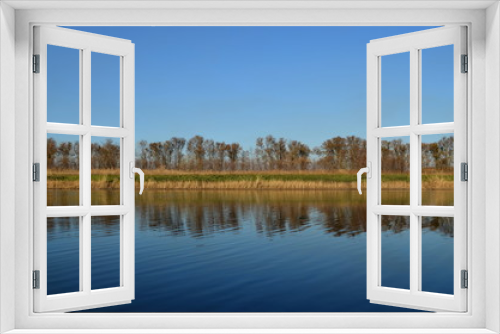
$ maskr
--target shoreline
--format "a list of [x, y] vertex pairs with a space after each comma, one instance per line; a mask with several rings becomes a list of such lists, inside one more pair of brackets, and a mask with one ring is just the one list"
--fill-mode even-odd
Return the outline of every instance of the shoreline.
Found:
[[[178, 175], [147, 175], [144, 187], [150, 189], [246, 189], [259, 190], [257, 189], [276, 190], [286, 189], [295, 190], [306, 189], [315, 190], [357, 189], [356, 175], [339, 175], [327, 174], [321, 175], [315, 174], [309, 175], [291, 174], [259, 175], [232, 174], [222, 175], [214, 175], [180, 174]], [[49, 174], [47, 182], [47, 189], [80, 189], [78, 175], [59, 175], [54, 176]], [[422, 189], [453, 189], [454, 184], [452, 175], [423, 175]], [[120, 175], [101, 175], [92, 175], [91, 189], [120, 189]], [[410, 184], [408, 175], [383, 175], [382, 180], [382, 189], [409, 189]], [[364, 178], [361, 188], [366, 189], [366, 181]], [[139, 188], [138, 178], [136, 178], [135, 187]]]

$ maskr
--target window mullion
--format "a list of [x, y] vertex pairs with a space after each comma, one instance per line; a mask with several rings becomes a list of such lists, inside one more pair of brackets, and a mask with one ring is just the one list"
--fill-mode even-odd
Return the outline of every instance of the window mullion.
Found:
[[[82, 107], [82, 125], [88, 128], [91, 126], [91, 51], [88, 49], [84, 49], [83, 52], [82, 81], [81, 95]], [[81, 188], [83, 192], [82, 196], [83, 202], [83, 206], [90, 207], [91, 203], [91, 132], [87, 131], [82, 137], [82, 145], [81, 174]]]
[[[83, 282], [83, 291], [89, 293], [91, 289], [91, 216], [89, 211], [82, 218], [82, 233], [80, 249], [81, 253], [81, 267], [80, 278]], [[81, 93], [82, 109], [82, 124], [89, 129], [91, 125], [91, 52], [88, 48], [83, 50], [82, 83]], [[87, 133], [82, 136], [82, 154], [81, 183], [83, 206], [90, 209], [91, 203], [91, 134], [89, 130]]]
[[415, 293], [419, 290], [420, 282], [420, 272], [421, 268], [420, 263], [420, 239], [419, 222], [420, 218], [413, 212], [413, 208], [417, 207], [420, 202], [420, 181], [419, 177], [420, 173], [419, 135], [414, 132], [419, 123], [420, 77], [419, 54], [419, 49], [414, 48], [410, 50], [410, 126], [411, 130], [410, 137], [410, 207], [412, 211], [410, 215], [410, 292]]
[[91, 286], [91, 246], [91, 218], [90, 214], [87, 214], [81, 218], [82, 226], [80, 229], [81, 233], [80, 242], [81, 240], [80, 249], [80, 285], [83, 291], [90, 294]]

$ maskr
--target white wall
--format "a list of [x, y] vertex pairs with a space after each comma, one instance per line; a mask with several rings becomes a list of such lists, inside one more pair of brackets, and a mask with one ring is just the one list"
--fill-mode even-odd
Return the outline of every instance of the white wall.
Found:
[[[486, 185], [486, 216], [488, 220], [486, 227], [486, 254], [500, 254], [500, 249], [498, 241], [500, 233], [500, 175], [499, 171], [500, 161], [500, 130], [500, 65], [499, 61], [500, 51], [500, 19], [499, 4], [497, 3], [488, 8], [486, 14], [486, 97], [486, 141], [485, 145], [486, 155], [485, 172], [488, 178]], [[486, 263], [486, 305], [486, 328], [500, 333], [500, 307], [499, 303], [500, 299], [500, 256], [495, 263]]]
[[14, 77], [15, 63], [15, 11], [8, 5], [0, 2], [0, 131], [0, 253], [12, 255], [0, 258], [0, 333], [14, 328], [14, 303], [15, 299], [14, 290], [15, 283], [14, 276], [15, 272], [14, 261], [14, 235], [15, 217], [14, 193], [15, 189], [14, 177], [15, 167], [14, 131], [15, 125], [15, 107], [14, 103], [15, 93]]
[[[327, 328], [342, 327], [375, 328], [411, 326], [418, 327], [485, 327], [485, 305], [488, 305], [488, 327], [495, 329], [500, 328], [499, 267], [498, 249], [500, 212], [500, 176], [498, 170], [500, 160], [499, 112], [499, 39], [498, 7], [491, 7], [488, 12], [489, 48], [493, 48], [493, 53], [487, 55], [489, 66], [485, 67], [484, 36], [486, 21], [483, 10], [264, 10], [152, 10], [16, 10], [16, 78], [16, 124], [15, 139], [18, 150], [16, 154], [16, 268], [17, 276], [16, 325], [21, 328], [117, 328], [137, 328], [143, 325], [152, 328], [194, 328], [239, 328], [243, 326], [267, 328], [282, 328], [286, 326], [300, 328]], [[296, 24], [309, 25], [313, 23], [327, 25], [333, 23], [341, 25], [359, 21], [368, 25], [383, 22], [396, 25], [402, 22], [427, 22], [431, 25], [442, 23], [472, 23], [472, 84], [474, 88], [474, 97], [470, 103], [474, 116], [471, 120], [469, 130], [473, 140], [470, 177], [474, 180], [474, 188], [470, 194], [473, 204], [469, 217], [474, 225], [472, 236], [474, 246], [470, 255], [471, 281], [482, 282], [469, 291], [473, 311], [471, 316], [441, 315], [423, 322], [419, 316], [366, 315], [362, 317], [340, 316], [250, 316], [180, 316], [176, 315], [163, 317], [117, 315], [112, 319], [87, 314], [80, 317], [61, 316], [57, 314], [40, 317], [28, 317], [28, 311], [32, 309], [30, 283], [32, 265], [29, 259], [31, 240], [31, 189], [30, 173], [32, 157], [31, 146], [30, 65], [30, 26], [31, 22], [50, 24], [56, 22], [71, 24], [98, 24], [107, 23], [121, 25], [265, 25], [271, 23], [278, 25]], [[5, 179], [9, 186], [13, 185], [3, 170], [12, 170], [11, 164], [4, 166], [2, 156], [14, 156], [3, 135], [0, 139], [0, 197], [4, 192], [11, 195], [14, 191], [1, 182]], [[489, 283], [488, 292], [484, 294], [485, 234], [489, 237], [487, 258], [493, 258], [487, 262], [491, 276], [485, 280]], [[485, 72], [488, 68], [488, 112], [492, 119], [485, 120]], [[485, 210], [485, 188], [491, 195], [487, 203], [491, 211], [486, 225]], [[0, 81], [0, 94], [13, 89], [13, 82], [2, 86]], [[12, 197], [1, 199], [4, 206], [8, 209]], [[6, 262], [0, 270], [13, 268], [13, 263]], [[1, 241], [3, 248], [10, 245], [11, 240]], [[492, 150], [486, 158], [486, 142]], [[491, 179], [486, 182], [485, 171], [490, 172]], [[492, 138], [485, 139], [485, 128]], [[494, 164], [486, 169], [486, 161]], [[10, 253], [10, 248], [1, 254]], [[1, 312], [10, 312], [6, 307]]]

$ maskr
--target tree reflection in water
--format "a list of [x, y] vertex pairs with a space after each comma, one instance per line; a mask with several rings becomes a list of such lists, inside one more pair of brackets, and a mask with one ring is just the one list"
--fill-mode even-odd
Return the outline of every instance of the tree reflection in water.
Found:
[[[366, 231], [366, 210], [365, 197], [351, 191], [247, 191], [229, 190], [231, 191], [177, 191], [154, 192], [136, 198], [138, 229], [155, 229], [169, 232], [173, 235], [188, 235], [194, 237], [201, 237], [220, 232], [238, 231], [244, 223], [253, 222], [257, 233], [270, 237], [285, 233], [302, 231], [313, 225], [321, 226], [323, 231], [334, 236], [355, 236]], [[453, 228], [449, 228], [449, 218], [433, 217], [431, 221], [424, 219], [423, 228], [428, 228], [453, 237]], [[385, 215], [382, 219], [382, 230], [397, 233], [410, 228], [403, 220], [395, 220]], [[401, 195], [396, 190], [393, 194], [393, 202], [397, 202]]]
[[[137, 228], [141, 230], [154, 230], [167, 232], [171, 235], [186, 235], [197, 238], [221, 232], [238, 232], [245, 223], [254, 222], [256, 233], [271, 237], [290, 232], [300, 232], [314, 225], [321, 226], [324, 232], [333, 236], [355, 236], [366, 231], [366, 198], [351, 190], [337, 191], [282, 191], [253, 190], [203, 191], [155, 191], [146, 191], [142, 196], [136, 196], [136, 218]], [[422, 228], [437, 232], [453, 238], [453, 220], [445, 217], [429, 217], [422, 220]], [[382, 216], [382, 231], [396, 233], [407, 230], [409, 226], [405, 219], [398, 217]], [[92, 197], [100, 201], [94, 204], [106, 205], [109, 200], [114, 201], [120, 194], [115, 190], [95, 190]], [[396, 204], [406, 196], [406, 192], [391, 191], [390, 202]], [[454, 195], [450, 192], [440, 192], [438, 198], [444, 203]], [[113, 218], [101, 217], [100, 224], [113, 224]], [[58, 190], [59, 193], [68, 192], [68, 197], [73, 190]], [[48, 224], [48, 230], [55, 228], [54, 224]], [[62, 224], [71, 224], [71, 221], [66, 221]], [[58, 229], [63, 227], [58, 223]]]
[[[370, 304], [366, 297], [366, 199], [355, 191], [272, 191], [264, 190], [192, 191], [146, 190], [143, 195], [136, 197], [135, 247], [136, 259], [136, 299], [130, 304], [103, 308], [92, 312], [391, 312], [412, 310]], [[453, 279], [453, 219], [428, 217], [422, 220], [423, 231], [422, 240], [423, 287], [428, 291], [450, 293], [450, 272]], [[48, 222], [48, 243], [53, 245], [51, 255], [57, 254], [50, 269], [58, 281], [53, 280], [54, 292], [72, 288], [60, 282], [71, 281], [65, 273], [71, 249], [78, 257], [78, 219], [58, 218]], [[117, 217], [103, 217], [92, 222], [92, 239], [99, 239], [99, 266], [106, 269], [98, 278], [99, 286], [114, 286], [119, 268], [112, 252], [117, 249], [117, 243], [111, 241], [118, 231]], [[384, 240], [392, 243], [391, 257], [385, 257], [384, 273], [396, 283], [407, 279], [401, 275], [399, 256], [408, 245], [408, 221], [382, 217]], [[99, 204], [107, 204], [110, 197], [114, 203], [120, 192], [95, 190], [92, 199], [100, 199]], [[401, 194], [393, 190], [391, 202], [397, 204], [401, 199]], [[75, 245], [70, 249], [56, 240], [65, 237], [65, 245]]]

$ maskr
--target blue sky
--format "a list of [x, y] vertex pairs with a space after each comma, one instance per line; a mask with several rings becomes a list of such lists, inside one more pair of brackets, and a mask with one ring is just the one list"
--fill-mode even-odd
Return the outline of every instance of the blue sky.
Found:
[[[429, 27], [70, 27], [79, 30], [127, 39], [135, 43], [136, 57], [136, 140], [162, 141], [175, 136], [189, 138], [197, 134], [219, 141], [239, 142], [246, 148], [254, 147], [256, 137], [270, 135], [299, 140], [316, 147], [328, 138], [347, 135], [366, 136], [366, 44], [373, 39], [427, 29]], [[453, 75], [450, 61], [453, 48], [449, 46], [423, 51], [423, 103], [423, 123], [453, 121]], [[78, 53], [74, 50], [61, 50], [56, 46], [49, 50], [49, 68], [48, 121], [78, 122]], [[409, 119], [409, 56], [402, 54], [383, 57], [382, 88], [383, 126], [406, 125]], [[94, 125], [118, 126], [119, 91], [118, 86], [118, 58], [113, 56], [92, 54], [92, 117]]]

